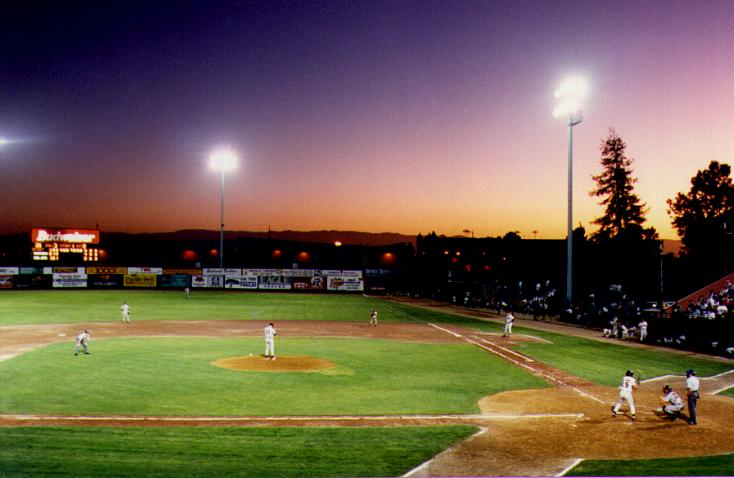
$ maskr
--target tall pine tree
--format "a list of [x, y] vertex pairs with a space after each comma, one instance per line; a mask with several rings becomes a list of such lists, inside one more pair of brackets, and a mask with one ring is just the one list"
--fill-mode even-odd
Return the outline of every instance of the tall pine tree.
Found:
[[592, 235], [592, 239], [599, 240], [622, 238], [657, 239], [657, 233], [653, 228], [644, 229], [646, 206], [633, 191], [637, 179], [633, 177], [632, 159], [627, 157], [625, 152], [627, 145], [612, 127], [601, 146], [601, 163], [603, 170], [601, 174], [592, 177], [598, 187], [589, 193], [592, 196], [601, 197], [600, 205], [605, 206], [604, 214], [593, 221], [595, 225], [599, 226], [599, 230]]

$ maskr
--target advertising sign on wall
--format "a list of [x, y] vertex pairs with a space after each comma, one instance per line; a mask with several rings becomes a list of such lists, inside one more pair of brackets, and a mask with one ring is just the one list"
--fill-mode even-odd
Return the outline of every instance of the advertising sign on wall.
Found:
[[159, 275], [163, 273], [163, 269], [158, 267], [128, 267], [128, 274], [150, 274]]
[[83, 287], [87, 287], [87, 274], [69, 273], [54, 273], [52, 279], [52, 287], [57, 288]]
[[86, 268], [86, 273], [91, 275], [92, 274], [106, 275], [113, 274], [117, 274], [121, 275], [128, 274], [128, 268], [126, 267], [97, 266], [95, 266]]
[[123, 276], [124, 278], [123, 285], [126, 287], [134, 287], [151, 288], [155, 288], [157, 284], [157, 275], [153, 274], [128, 274]]
[[324, 290], [326, 286], [326, 282], [322, 277], [318, 276], [314, 276], [310, 277], [291, 277], [292, 284], [292, 288], [296, 290]]
[[0, 275], [18, 275], [19, 273], [19, 268], [17, 267], [0, 267]]
[[291, 289], [291, 277], [281, 276], [260, 276], [259, 279], [258, 289], [267, 289], [271, 290], [276, 289], [282, 290]]
[[327, 289], [335, 291], [347, 291], [349, 292], [364, 291], [364, 282], [362, 277], [333, 275], [327, 277]]
[[13, 276], [11, 275], [0, 275], [0, 289], [8, 289], [13, 287]]
[[95, 274], [91, 275], [88, 275], [88, 286], [94, 288], [121, 287], [123, 283], [123, 275], [111, 274]]
[[231, 275], [225, 276], [225, 288], [232, 289], [258, 289], [258, 278], [255, 276]]
[[218, 275], [193, 275], [192, 278], [192, 287], [201, 288], [220, 288], [224, 287], [224, 276]]
[[184, 274], [162, 274], [164, 275], [157, 276], [158, 280], [158, 286], [163, 287], [184, 288], [189, 286], [189, 276]]

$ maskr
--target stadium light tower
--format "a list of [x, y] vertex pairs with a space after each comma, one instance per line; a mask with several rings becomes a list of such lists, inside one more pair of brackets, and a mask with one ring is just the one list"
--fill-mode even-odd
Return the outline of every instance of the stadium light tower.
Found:
[[558, 105], [553, 112], [553, 116], [567, 118], [568, 132], [568, 212], [567, 235], [567, 272], [566, 295], [568, 302], [572, 304], [573, 292], [573, 250], [572, 241], [573, 225], [572, 221], [573, 203], [572, 187], [573, 183], [573, 127], [582, 122], [581, 104], [588, 92], [588, 83], [584, 78], [577, 76], [571, 76], [564, 79], [554, 95], [559, 101]]
[[224, 181], [225, 173], [235, 169], [237, 165], [237, 157], [235, 153], [228, 149], [223, 149], [215, 152], [210, 156], [210, 164], [211, 168], [221, 173], [220, 192], [220, 239], [219, 262], [220, 268], [223, 268], [223, 254], [224, 232]]

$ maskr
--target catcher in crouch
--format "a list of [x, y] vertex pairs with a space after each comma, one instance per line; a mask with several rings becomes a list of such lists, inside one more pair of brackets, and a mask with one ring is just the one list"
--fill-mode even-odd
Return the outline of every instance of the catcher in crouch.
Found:
[[657, 411], [659, 416], [673, 420], [678, 419], [681, 415], [681, 411], [684, 406], [681, 397], [674, 391], [670, 385], [667, 384], [663, 386], [663, 395], [660, 399], [660, 403], [663, 407]]

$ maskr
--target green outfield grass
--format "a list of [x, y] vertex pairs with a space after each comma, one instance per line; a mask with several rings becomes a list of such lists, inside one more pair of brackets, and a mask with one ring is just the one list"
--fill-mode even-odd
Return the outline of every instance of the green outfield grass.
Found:
[[633, 370], [637, 376], [644, 380], [669, 374], [680, 375], [683, 381], [685, 371], [691, 368], [696, 369], [698, 376], [703, 377], [715, 375], [734, 368], [731, 364], [696, 358], [671, 352], [640, 348], [628, 347], [611, 342], [604, 342], [588, 339], [525, 329], [524, 333], [532, 334], [549, 340], [553, 344], [539, 343], [522, 343], [516, 349], [536, 359], [598, 384], [612, 386], [616, 386], [627, 369]]
[[734, 454], [704, 457], [691, 457], [671, 459], [623, 460], [590, 460], [584, 461], [563, 476], [731, 476], [734, 471]]
[[371, 309], [376, 308], [380, 311], [379, 322], [395, 322], [412, 320], [398, 307], [394, 307], [379, 299], [353, 294], [323, 294], [193, 290], [190, 299], [185, 299], [182, 291], [138, 290], [78, 290], [0, 291], [0, 325], [120, 321], [120, 305], [125, 301], [131, 306], [133, 320], [306, 320], [369, 321]]
[[399, 476], [424, 462], [453, 443], [470, 435], [476, 428], [463, 426], [437, 426], [433, 427], [347, 428], [111, 428], [57, 427], [0, 428], [0, 477], [35, 477], [58, 476], [91, 477], [204, 477], [249, 477], [253, 478]]
[[0, 363], [0, 411], [7, 413], [199, 415], [288, 415], [474, 413], [478, 411], [477, 402], [482, 396], [505, 390], [547, 387], [545, 382], [469, 344], [431, 344], [409, 343], [388, 340], [284, 338], [275, 341], [278, 355], [307, 355], [331, 360], [338, 366], [323, 373], [274, 373], [234, 371], [213, 366], [209, 363], [220, 358], [262, 353], [262, 339], [182, 338], [117, 338], [90, 342], [92, 355], [73, 356], [73, 342], [53, 344]]

